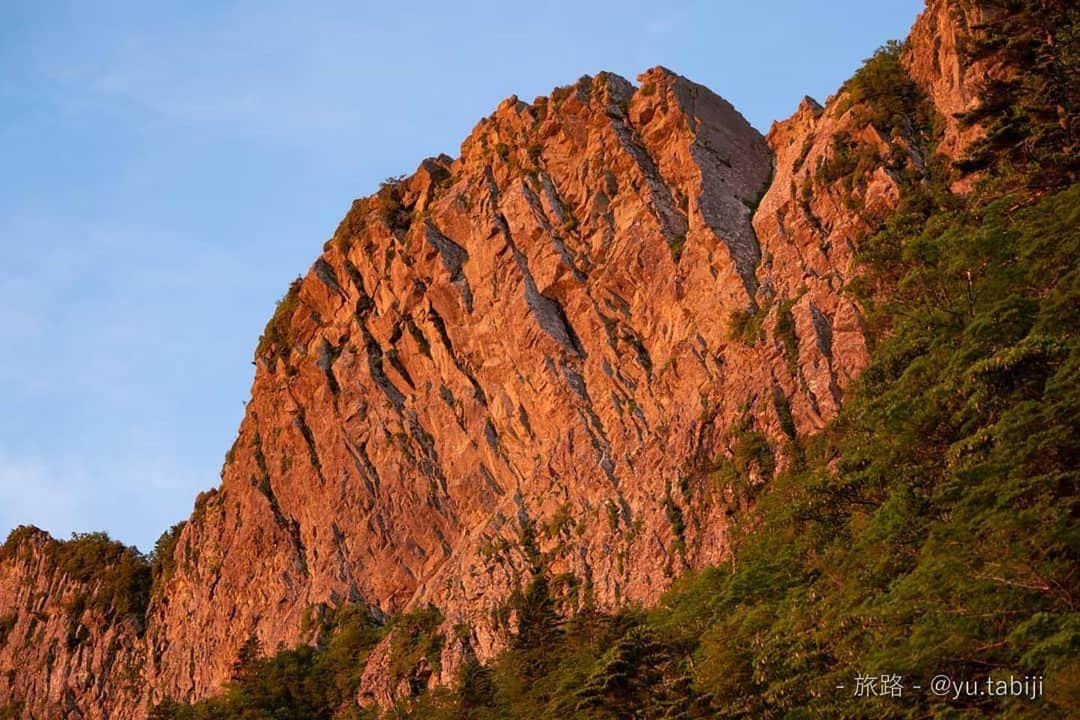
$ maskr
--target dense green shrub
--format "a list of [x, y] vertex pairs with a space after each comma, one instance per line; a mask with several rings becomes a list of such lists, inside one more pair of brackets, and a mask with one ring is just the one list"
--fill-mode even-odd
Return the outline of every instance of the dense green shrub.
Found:
[[1080, 108], [1077, 103], [1080, 96], [1080, 10], [1069, 0], [1039, 0], [1024, 3], [1007, 0], [994, 0], [986, 3], [991, 14], [987, 22], [976, 26], [963, 48], [968, 62], [985, 61], [1005, 64], [1011, 69], [1006, 77], [996, 77], [981, 88], [979, 106], [959, 116], [962, 123], [985, 126], [987, 135], [971, 146], [958, 165], [962, 170], [989, 170], [995, 174], [1013, 174], [1031, 186], [1046, 189], [1060, 187], [1075, 181], [1080, 167]]
[[363, 662], [382, 634], [382, 629], [365, 606], [346, 603], [324, 616], [327, 639], [316, 647], [304, 646], [278, 652], [271, 657], [259, 658], [257, 640], [244, 644], [249, 650], [242, 652], [235, 665], [234, 679], [220, 696], [190, 705], [167, 701], [151, 708], [150, 720], [247, 720], [269, 718], [276, 720], [348, 719], [366, 717], [354, 703]]
[[829, 154], [820, 160], [814, 171], [814, 180], [819, 188], [840, 181], [844, 190], [850, 194], [856, 187], [862, 186], [870, 173], [881, 165], [881, 158], [877, 148], [869, 144], [855, 142], [847, 133], [838, 133], [832, 143]]
[[380, 220], [390, 228], [394, 229], [408, 225], [408, 214], [402, 204], [403, 184], [404, 176], [386, 178], [380, 185], [375, 197], [375, 207], [376, 213]]
[[77, 585], [73, 596], [66, 602], [65, 611], [69, 617], [69, 631], [73, 633], [79, 617], [85, 610], [95, 611], [106, 623], [124, 617], [134, 622], [140, 633], [144, 628], [146, 609], [149, 603], [152, 584], [150, 563], [138, 550], [113, 540], [105, 532], [75, 533], [66, 541], [55, 540], [36, 527], [20, 526], [12, 530], [0, 551], [0, 561], [17, 558], [21, 552], [25, 558], [37, 547], [43, 555], [46, 573], [61, 577]]
[[290, 285], [286, 293], [277, 303], [273, 314], [259, 339], [256, 351], [256, 357], [265, 359], [272, 372], [277, 360], [287, 358], [296, 340], [292, 324], [292, 318], [299, 306], [299, 294], [302, 278], [298, 276]]
[[174, 525], [160, 536], [156, 542], [150, 557], [151, 563], [152, 576], [155, 587], [161, 587], [172, 575], [176, 568], [175, 557], [175, 548], [181, 532], [187, 522], [182, 522]]
[[764, 338], [764, 320], [768, 313], [769, 306], [761, 307], [753, 306], [747, 309], [736, 309], [730, 313], [728, 327], [728, 335], [729, 339], [741, 342], [750, 346], [754, 346]]
[[112, 540], [105, 532], [74, 534], [69, 541], [51, 541], [45, 547], [49, 571], [63, 574], [71, 580], [87, 586], [90, 594], [86, 605], [108, 617], [130, 616], [142, 624], [150, 597], [151, 575], [149, 563], [136, 549]]
[[841, 92], [846, 94], [848, 103], [855, 107], [860, 121], [872, 125], [887, 137], [896, 134], [906, 134], [912, 128], [930, 128], [933, 123], [929, 108], [925, 104], [922, 92], [906, 73], [901, 62], [904, 46], [900, 42], [890, 41], [874, 52], [843, 86]]
[[392, 660], [390, 671], [392, 683], [396, 683], [406, 677], [422, 658], [426, 658], [434, 670], [438, 670], [441, 660], [441, 653], [445, 638], [439, 631], [443, 618], [440, 612], [431, 605], [394, 617], [388, 625], [391, 634]]

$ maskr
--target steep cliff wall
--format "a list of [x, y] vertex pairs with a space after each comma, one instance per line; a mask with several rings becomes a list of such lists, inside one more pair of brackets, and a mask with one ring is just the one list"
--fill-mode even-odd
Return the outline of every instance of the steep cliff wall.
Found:
[[969, 145], [984, 133], [983, 126], [963, 124], [957, 116], [977, 106], [982, 85], [990, 79], [1002, 76], [1004, 68], [994, 56], [973, 61], [967, 54], [974, 27], [987, 20], [992, 13], [988, 3], [951, 0], [932, 0], [912, 28], [904, 60], [911, 77], [923, 88], [940, 114], [944, 127], [939, 149], [953, 158], [961, 157]]

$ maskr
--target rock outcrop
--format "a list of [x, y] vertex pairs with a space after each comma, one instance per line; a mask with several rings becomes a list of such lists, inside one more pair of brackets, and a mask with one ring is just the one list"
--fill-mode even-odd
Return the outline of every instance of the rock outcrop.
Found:
[[0, 707], [13, 714], [2, 717], [111, 719], [131, 716], [131, 711], [142, 707], [145, 597], [149, 590], [149, 572], [129, 550], [92, 536], [76, 544], [59, 543], [40, 530], [26, 528], [15, 531], [0, 551]]
[[[143, 718], [149, 702], [207, 697], [226, 683], [240, 648], [251, 637], [267, 650], [312, 641], [309, 617], [327, 607], [361, 600], [388, 614], [433, 604], [457, 639], [413, 674], [425, 685], [448, 681], [465, 653], [487, 659], [501, 648], [515, 621], [504, 602], [528, 574], [522, 530], [529, 527], [565, 608], [654, 602], [681, 571], [727, 560], [729, 525], [786, 458], [785, 442], [825, 427], [869, 358], [862, 310], [849, 291], [856, 247], [896, 207], [902, 183], [926, 163], [914, 129], [886, 133], [867, 120], [866, 105], [844, 89], [823, 106], [808, 98], [763, 138], [722, 97], [663, 68], [653, 68], [631, 83], [610, 73], [586, 78], [530, 103], [509, 97], [464, 140], [459, 158], [428, 158], [410, 177], [390, 180], [375, 195], [356, 201], [309, 271], [288, 290], [260, 343], [250, 403], [216, 489], [203, 494], [168, 550], [168, 569], [157, 576], [144, 627], [130, 618], [79, 616], [88, 635], [73, 648], [65, 645], [71, 582], [45, 567], [39, 547], [52, 541], [35, 535], [0, 562], [0, 614], [16, 618], [0, 650], [0, 702], [26, 701], [23, 717]], [[945, 118], [972, 102], [973, 74], [957, 49], [969, 16], [934, 1], [916, 24], [904, 63]], [[358, 701], [385, 703], [416, 686], [387, 678], [385, 646], [373, 654]], [[714, 471], [748, 443], [763, 447], [748, 468], [748, 484], [723, 484]], [[944, 150], [958, 154], [974, 132], [950, 123]], [[828, 172], [842, 159], [853, 162], [840, 177]]]
[[990, 77], [1001, 72], [1002, 68], [991, 61], [966, 62], [964, 51], [965, 40], [971, 36], [972, 28], [984, 21], [989, 13], [982, 3], [952, 0], [932, 0], [913, 27], [904, 60], [911, 77], [924, 89], [938, 110], [945, 125], [939, 149], [951, 157], [959, 157], [970, 143], [982, 135], [983, 129], [979, 126], [964, 126], [957, 116], [972, 109], [978, 102], [980, 86]]

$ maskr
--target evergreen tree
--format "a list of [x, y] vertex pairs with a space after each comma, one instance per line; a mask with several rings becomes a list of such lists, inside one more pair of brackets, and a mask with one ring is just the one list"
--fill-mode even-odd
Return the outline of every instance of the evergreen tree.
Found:
[[237, 652], [237, 656], [232, 665], [230, 677], [235, 681], [244, 679], [250, 675], [261, 655], [261, 645], [256, 635], [252, 633], [241, 645]]

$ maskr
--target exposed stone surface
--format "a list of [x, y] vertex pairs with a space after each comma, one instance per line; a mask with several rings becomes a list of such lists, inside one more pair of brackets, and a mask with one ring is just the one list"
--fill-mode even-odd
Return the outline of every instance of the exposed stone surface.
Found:
[[[527, 567], [517, 536], [530, 520], [568, 610], [589, 598], [602, 607], [653, 602], [683, 570], [726, 560], [730, 518], [747, 500], [710, 479], [709, 469], [732, 451], [737, 429], [757, 431], [780, 449], [790, 433], [812, 434], [836, 415], [845, 390], [868, 362], [861, 310], [843, 289], [853, 276], [854, 249], [896, 207], [900, 181], [882, 159], [848, 182], [822, 180], [817, 169], [835, 154], [838, 138], [915, 168], [925, 161], [902, 136], [887, 138], [863, 122], [842, 92], [823, 107], [808, 98], [763, 138], [721, 97], [661, 67], [630, 82], [604, 73], [527, 104], [509, 97], [463, 141], [460, 158], [429, 158], [411, 175], [354, 204], [320, 257], [282, 303], [261, 344], [250, 402], [216, 490], [202, 494], [174, 549], [175, 571], [155, 590], [144, 635], [128, 621], [99, 627], [87, 616], [90, 639], [74, 650], [46, 648], [64, 633], [60, 609], [71, 589], [36, 565], [33, 552], [0, 562], [0, 615], [13, 612], [17, 621], [0, 652], [0, 703], [31, 697], [25, 717], [142, 718], [148, 701], [203, 698], [221, 688], [243, 642], [254, 635], [267, 650], [311, 640], [303, 620], [313, 607], [362, 599], [388, 614], [432, 603], [443, 613], [446, 628], [468, 626], [469, 635], [445, 644], [441, 661], [425, 657], [404, 685], [387, 677], [389, 639], [371, 656], [358, 701], [384, 704], [423, 685], [449, 682], [466, 653], [488, 658], [501, 648], [515, 619], [499, 611]], [[962, 65], [956, 46], [967, 16], [935, 1], [914, 29], [905, 63], [944, 116], [969, 105], [974, 69]], [[733, 338], [731, 323], [740, 312], [761, 330]], [[971, 138], [952, 124], [948, 152], [956, 152]], [[37, 612], [45, 629], [27, 632]]]
[[[976, 121], [964, 119], [963, 115], [979, 108], [993, 83], [1009, 83], [1035, 68], [1010, 65], [1003, 47], [978, 52], [979, 39], [1017, 9], [1003, 4], [973, 0], [928, 0], [926, 8], [912, 28], [902, 61], [909, 75], [929, 97], [943, 124], [941, 138], [935, 150], [951, 161], [961, 161], [978, 142], [987, 135], [986, 119]], [[966, 194], [980, 177], [979, 172], [967, 172], [956, 176], [951, 189], [958, 194]]]
[[984, 133], [983, 128], [977, 125], [966, 127], [959, 122], [957, 114], [970, 110], [977, 104], [981, 85], [989, 78], [1001, 76], [1005, 69], [991, 58], [968, 63], [964, 55], [964, 41], [971, 35], [972, 27], [990, 19], [990, 12], [979, 2], [972, 0], [929, 0], [927, 7], [913, 26], [904, 63], [913, 80], [928, 94], [946, 125], [938, 150], [953, 158], [960, 157], [968, 145]]
[[131, 711], [142, 707], [144, 644], [137, 619], [130, 617], [111, 618], [85, 600], [94, 594], [97, 583], [83, 583], [66, 575], [49, 561], [50, 547], [57, 544], [43, 531], [30, 531], [12, 552], [0, 555], [0, 707], [16, 707], [22, 702], [24, 718], [82, 718], [96, 720], [131, 717]]

